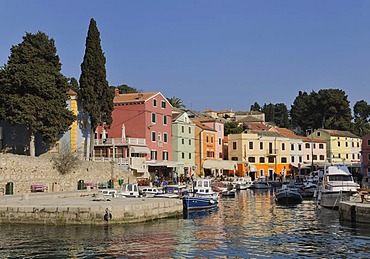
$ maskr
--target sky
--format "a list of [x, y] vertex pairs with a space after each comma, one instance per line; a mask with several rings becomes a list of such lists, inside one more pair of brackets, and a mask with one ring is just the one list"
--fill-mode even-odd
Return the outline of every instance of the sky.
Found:
[[146, 92], [160, 91], [165, 97], [176, 97], [181, 99], [188, 109], [201, 110], [209, 109], [217, 111], [228, 109], [235, 111], [249, 111], [252, 104], [284, 103], [289, 110], [299, 91], [311, 92], [323, 89], [342, 89], [348, 97], [351, 107], [358, 101], [364, 100], [370, 103], [370, 1], [364, 0], [222, 0], [111, 0], [107, 1], [89, 0], [65, 0], [61, 1], [39, 0], [0, 0], [0, 14], [2, 25], [0, 29], [0, 66], [7, 63], [11, 47], [20, 43], [26, 32], [35, 33], [42, 31], [54, 40], [62, 65], [63, 76], [80, 78], [80, 68], [85, 50], [85, 43], [90, 19], [94, 18], [100, 31], [101, 43], [106, 59], [107, 80], [111, 86], [126, 84]]

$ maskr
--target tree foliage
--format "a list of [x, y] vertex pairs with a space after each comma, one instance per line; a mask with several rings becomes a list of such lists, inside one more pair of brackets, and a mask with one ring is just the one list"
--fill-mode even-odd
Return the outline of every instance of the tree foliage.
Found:
[[241, 124], [240, 126], [238, 122], [225, 122], [224, 127], [224, 135], [227, 136], [230, 134], [238, 134], [243, 132], [243, 128]]
[[21, 43], [11, 48], [11, 53], [7, 65], [2, 68], [0, 74], [0, 113], [2, 117], [14, 125], [17, 124], [23, 124], [27, 125], [30, 135], [30, 139], [36, 132], [41, 134], [45, 143], [54, 143], [62, 133], [68, 130], [75, 117], [67, 108], [67, 101], [68, 97], [67, 93], [69, 86], [66, 79], [61, 73], [61, 64], [55, 45], [54, 40], [49, 38], [44, 32], [37, 32], [36, 34], [26, 33]]
[[70, 86], [70, 88], [78, 94], [79, 92], [79, 85], [77, 79], [73, 77], [72, 77], [68, 79], [68, 82]]
[[370, 133], [370, 126], [369, 122], [370, 112], [370, 105], [368, 105], [366, 101], [362, 100], [357, 102], [356, 102], [353, 108], [354, 116], [354, 122], [352, 126], [352, 132], [357, 135], [359, 136], [363, 136]]
[[[89, 114], [92, 132], [91, 137], [91, 143], [93, 144], [94, 133], [97, 127], [104, 123], [109, 126], [112, 122], [112, 118], [111, 116], [113, 109], [113, 92], [110, 88], [106, 79], [106, 67], [105, 69], [106, 59], [101, 48], [100, 35], [95, 20], [91, 18], [86, 40], [85, 49], [85, 53], [81, 67], [81, 75], [79, 80], [80, 86], [80, 98], [83, 110]], [[91, 150], [93, 149], [93, 145], [91, 145]]]
[[260, 112], [261, 111], [261, 107], [260, 106], [256, 101], [252, 106], [251, 104], [250, 111], [256, 111]]
[[123, 85], [117, 86], [117, 90], [118, 89], [120, 94], [135, 93], [137, 93], [142, 92], [137, 89], [133, 87], [129, 86], [125, 84], [121, 84]]
[[313, 91], [308, 95], [306, 92], [299, 92], [299, 94], [294, 101], [291, 110], [291, 118], [293, 126], [300, 126], [304, 131], [311, 128], [316, 129], [320, 128], [340, 130], [350, 130], [352, 117], [349, 105], [348, 97], [343, 90], [337, 89], [322, 89], [317, 92]]
[[182, 109], [182, 108], [186, 108], [186, 106], [182, 101], [180, 98], [176, 97], [170, 97], [172, 98], [167, 98], [167, 99], [171, 105], [175, 108]]

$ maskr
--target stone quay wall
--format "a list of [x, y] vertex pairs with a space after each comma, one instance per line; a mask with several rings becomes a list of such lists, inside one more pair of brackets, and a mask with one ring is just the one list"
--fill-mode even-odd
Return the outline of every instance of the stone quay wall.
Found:
[[107, 183], [108, 180], [113, 179], [114, 187], [118, 188], [118, 179], [122, 179], [126, 182], [135, 182], [136, 178], [130, 174], [128, 169], [109, 162], [78, 161], [77, 166], [70, 172], [62, 175], [55, 167], [51, 157], [49, 156], [32, 157], [19, 155], [5, 154], [0, 154], [0, 195], [6, 193], [6, 188], [12, 185], [13, 194], [31, 193], [31, 184], [42, 184], [47, 188], [46, 192], [71, 191], [77, 190], [79, 180], [84, 180], [84, 182], [91, 182], [96, 184], [101, 183]]
[[59, 193], [60, 197], [43, 195], [38, 197], [33, 194], [13, 195], [7, 195], [0, 199], [0, 224], [7, 224], [11, 223], [22, 224], [63, 225], [83, 224], [91, 224], [95, 225], [104, 224], [125, 224], [156, 220], [156, 219], [181, 216], [183, 211], [182, 200], [178, 199], [158, 198], [113, 198], [108, 201], [91, 201], [91, 192], [84, 191], [78, 193], [71, 194], [69, 193], [64, 197], [62, 192]]
[[370, 223], [370, 205], [369, 203], [347, 202], [340, 202], [339, 207], [339, 218], [340, 220], [349, 222], [354, 223]]

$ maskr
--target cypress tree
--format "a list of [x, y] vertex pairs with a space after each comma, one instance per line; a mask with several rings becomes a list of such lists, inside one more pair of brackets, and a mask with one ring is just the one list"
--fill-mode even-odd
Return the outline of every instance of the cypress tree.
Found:
[[91, 18], [86, 40], [85, 49], [85, 53], [81, 67], [81, 73], [79, 81], [80, 85], [80, 97], [84, 112], [88, 113], [91, 125], [90, 146], [90, 155], [91, 157], [94, 145], [94, 135], [96, 128], [104, 123], [109, 126], [112, 121], [111, 114], [113, 110], [113, 91], [110, 90], [109, 85], [106, 79], [106, 71], [105, 66], [106, 60], [101, 47], [100, 36], [95, 20]]
[[67, 108], [67, 101], [68, 97], [67, 93], [68, 87], [67, 79], [61, 73], [61, 64], [55, 45], [54, 40], [49, 38], [44, 32], [37, 32], [36, 34], [26, 33], [21, 43], [11, 48], [11, 53], [7, 65], [3, 67], [1, 74], [1, 82], [0, 109], [4, 118], [12, 124], [23, 124], [27, 125], [30, 136], [30, 155], [35, 156], [34, 137], [36, 133], [40, 133], [45, 143], [53, 144], [60, 136], [60, 134], [68, 130], [75, 117]]

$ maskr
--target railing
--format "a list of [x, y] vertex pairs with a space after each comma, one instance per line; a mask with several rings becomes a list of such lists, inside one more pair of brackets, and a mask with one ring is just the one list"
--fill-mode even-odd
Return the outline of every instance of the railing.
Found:
[[115, 145], [146, 145], [146, 140], [142, 138], [108, 138], [104, 139], [96, 139], [94, 142], [95, 145], [110, 145], [108, 146]]
[[267, 152], [268, 157], [269, 155], [272, 156], [277, 155], [278, 151], [278, 149], [268, 149]]

